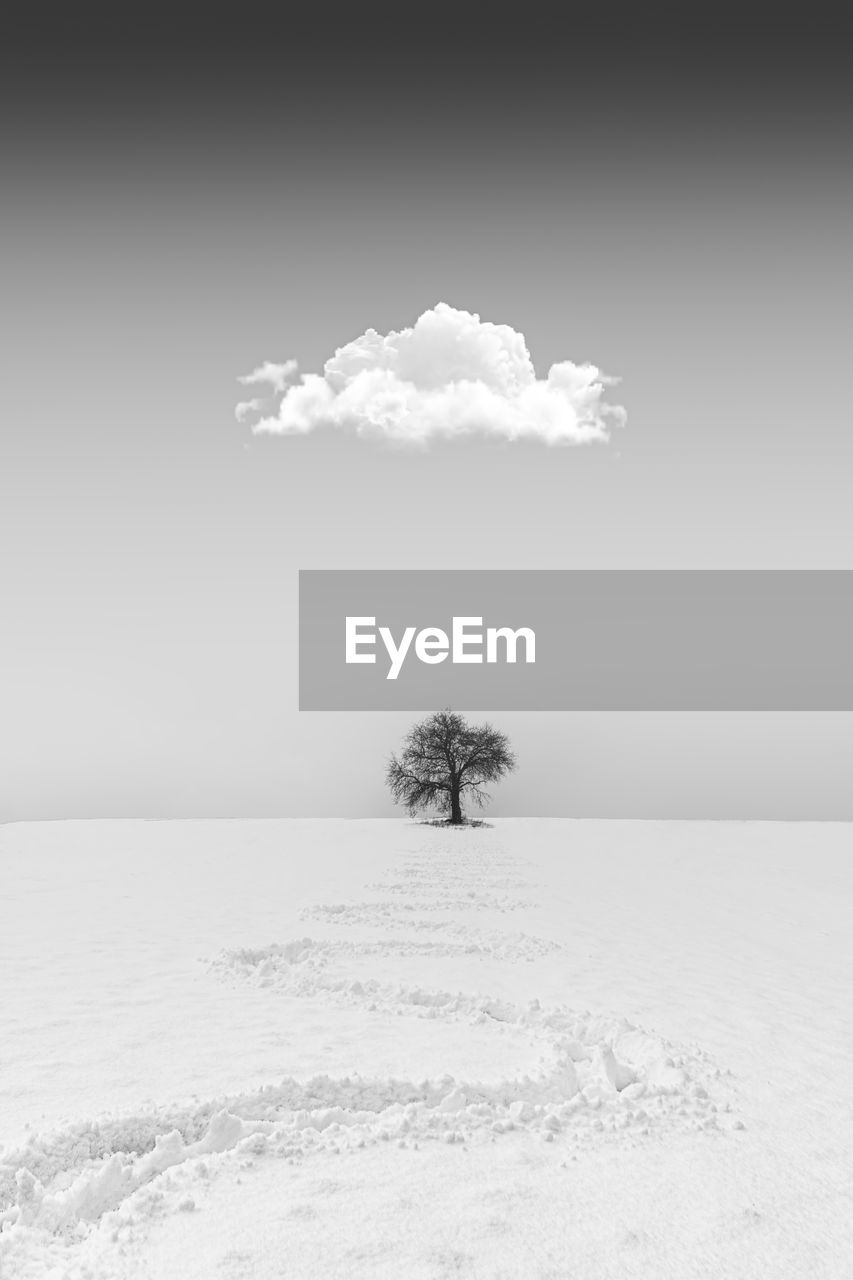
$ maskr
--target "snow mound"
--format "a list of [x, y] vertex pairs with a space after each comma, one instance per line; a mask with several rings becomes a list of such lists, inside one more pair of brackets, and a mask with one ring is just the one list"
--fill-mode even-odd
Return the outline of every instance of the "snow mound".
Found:
[[489, 959], [513, 961], [539, 959], [560, 950], [560, 944], [520, 932], [506, 933], [475, 930], [461, 923], [436, 924], [431, 931], [443, 933], [443, 938], [426, 940], [396, 937], [375, 940], [319, 939], [305, 937], [285, 943], [274, 943], [262, 948], [248, 948], [225, 950], [211, 963], [214, 970], [223, 971], [230, 969], [243, 973], [253, 969], [262, 970], [265, 977], [277, 970], [285, 970], [296, 964], [324, 968], [333, 962], [345, 963], [365, 957], [426, 958], [474, 956]]
[[305, 918], [323, 919], [333, 917], [340, 922], [345, 916], [347, 923], [374, 923], [386, 916], [402, 913], [427, 912], [460, 912], [485, 911], [505, 913], [529, 908], [534, 905], [531, 900], [507, 895], [470, 890], [462, 896], [441, 893], [430, 896], [412, 896], [407, 901], [396, 898], [374, 900], [356, 904], [317, 904], [304, 908], [301, 914]]
[[32, 1139], [0, 1160], [0, 1230], [31, 1227], [66, 1237], [134, 1203], [137, 1212], [139, 1190], [159, 1180], [161, 1195], [153, 1202], [161, 1207], [167, 1190], [176, 1209], [187, 1194], [187, 1177], [162, 1183], [162, 1176], [178, 1167], [197, 1178], [210, 1176], [210, 1157], [235, 1153], [302, 1158], [315, 1151], [367, 1146], [392, 1140], [405, 1144], [445, 1141], [474, 1142], [523, 1130], [551, 1141], [558, 1137], [574, 1142], [629, 1128], [637, 1135], [674, 1128], [716, 1129], [723, 1117], [704, 1082], [713, 1076], [712, 1066], [701, 1050], [689, 1055], [628, 1022], [575, 1014], [565, 1009], [542, 1009], [536, 1000], [524, 1008], [482, 997], [447, 997], [441, 992], [410, 992], [412, 1007], [438, 1010], [442, 1016], [465, 1014], [534, 1031], [551, 1050], [551, 1065], [540, 1073], [492, 1084], [446, 1077], [420, 1081], [318, 1077], [304, 1083], [289, 1078], [256, 1091], [189, 1106], [85, 1123]]
[[[434, 892], [434, 873], [420, 868], [403, 868], [402, 873], [406, 878], [402, 881], [384, 880], [369, 882], [366, 887], [372, 890], [378, 890], [398, 894], [422, 895], [427, 888]], [[487, 884], [482, 886], [482, 890], [493, 893], [510, 890], [523, 890], [531, 887], [529, 881], [519, 876], [508, 876], [489, 877]], [[463, 893], [468, 894], [470, 886], [470, 876], [459, 873], [448, 872], [442, 876], [442, 896], [449, 897]]]
[[[491, 1025], [507, 1031], [518, 1030], [534, 1036], [541, 1043], [541, 1060], [550, 1064], [549, 1074], [521, 1095], [557, 1092], [571, 1098], [580, 1093], [594, 1109], [623, 1095], [635, 1101], [642, 1098], [662, 1112], [715, 1123], [717, 1108], [703, 1082], [715, 1071], [710, 1059], [697, 1045], [691, 1053], [677, 1050], [670, 1042], [623, 1019], [580, 1014], [565, 1006], [545, 1007], [536, 998], [523, 1005], [477, 993], [473, 994], [354, 978], [326, 967], [329, 955], [357, 953], [357, 943], [315, 942], [308, 938], [258, 950], [225, 951], [210, 963], [210, 972], [221, 979], [274, 988], [288, 996], [330, 999], [342, 1005], [366, 1008], [369, 1012], [466, 1022], [473, 1026]], [[514, 1085], [503, 1089], [518, 1092]]]

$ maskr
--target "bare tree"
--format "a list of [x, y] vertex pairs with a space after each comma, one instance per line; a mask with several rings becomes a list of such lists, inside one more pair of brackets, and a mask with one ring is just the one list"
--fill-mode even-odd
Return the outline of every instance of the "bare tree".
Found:
[[404, 805], [411, 815], [421, 810], [433, 808], [445, 813], [453, 825], [464, 822], [462, 802], [468, 798], [481, 807], [489, 797], [483, 789], [484, 784], [496, 781], [515, 768], [516, 762], [506, 736], [489, 725], [469, 726], [462, 716], [449, 710], [443, 710], [415, 725], [406, 736], [400, 756], [392, 755], [387, 768], [386, 780], [395, 802]]

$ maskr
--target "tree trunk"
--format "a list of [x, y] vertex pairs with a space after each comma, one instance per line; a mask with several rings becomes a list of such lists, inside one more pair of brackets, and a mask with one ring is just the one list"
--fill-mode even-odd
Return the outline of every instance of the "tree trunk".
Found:
[[450, 820], [452, 824], [461, 824], [463, 820], [460, 797], [460, 787], [457, 779], [451, 779], [451, 786], [450, 794], [451, 806], [451, 816]]

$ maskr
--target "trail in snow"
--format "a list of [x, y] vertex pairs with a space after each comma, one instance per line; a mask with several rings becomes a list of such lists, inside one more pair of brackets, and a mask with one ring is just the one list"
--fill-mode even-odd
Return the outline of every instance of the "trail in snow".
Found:
[[[411, 931], [429, 930], [430, 940], [402, 937], [294, 939], [264, 946], [226, 949], [206, 962], [211, 979], [271, 989], [282, 996], [400, 1017], [403, 1036], [406, 1017], [466, 1025], [471, 1036], [492, 1037], [497, 1074], [494, 1080], [438, 1079], [410, 1080], [318, 1077], [303, 1083], [290, 1078], [256, 1091], [123, 1118], [91, 1121], [36, 1138], [0, 1159], [0, 1257], [12, 1266], [18, 1245], [36, 1231], [62, 1267], [74, 1260], [57, 1247], [79, 1251], [95, 1231], [99, 1250], [135, 1231], [141, 1220], [191, 1206], [193, 1180], [208, 1179], [224, 1159], [272, 1156], [299, 1161], [314, 1152], [364, 1148], [386, 1143], [404, 1147], [438, 1142], [476, 1144], [521, 1131], [580, 1150], [618, 1134], [637, 1142], [675, 1131], [712, 1132], [739, 1126], [726, 1073], [698, 1046], [680, 1047], [617, 1016], [598, 1016], [563, 1005], [543, 1006], [533, 992], [524, 1004], [475, 992], [457, 992], [372, 978], [370, 964], [376, 961], [470, 957], [510, 964], [533, 962], [560, 949], [555, 941], [498, 929], [480, 929], [453, 915], [502, 914], [525, 903], [501, 891], [529, 889], [521, 859], [511, 858], [498, 841], [479, 832], [475, 846], [453, 834], [420, 850], [388, 880], [366, 886], [391, 895], [379, 901], [312, 905], [304, 914], [344, 927], [367, 923], [382, 927], [403, 910]], [[532, 1043], [539, 1055], [537, 1072], [502, 1077], [499, 1066], [514, 1039]]]
[[[454, 921], [436, 922], [413, 922], [416, 928], [427, 928], [445, 935], [441, 941], [424, 941], [397, 937], [372, 940], [327, 939], [317, 940], [307, 937], [260, 948], [225, 949], [210, 965], [222, 977], [230, 970], [248, 976], [256, 968], [259, 985], [268, 985], [266, 980], [272, 972], [296, 963], [324, 966], [330, 959], [354, 961], [366, 956], [412, 958], [428, 958], [471, 956], [503, 960], [535, 960], [561, 950], [560, 944], [551, 940], [534, 937], [521, 932], [509, 933], [481, 930]], [[340, 923], [350, 923], [348, 918]]]

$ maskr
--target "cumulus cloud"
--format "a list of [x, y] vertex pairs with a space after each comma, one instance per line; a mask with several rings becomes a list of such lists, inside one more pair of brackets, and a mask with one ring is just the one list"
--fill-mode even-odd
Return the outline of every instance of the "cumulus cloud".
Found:
[[253, 432], [284, 435], [305, 434], [321, 426], [332, 426], [359, 436], [424, 446], [434, 437], [454, 438], [476, 434], [509, 440], [531, 439], [550, 444], [579, 444], [609, 439], [609, 425], [625, 421], [625, 409], [604, 403], [606, 388], [618, 381], [591, 364], [563, 361], [552, 365], [546, 378], [537, 378], [523, 335], [508, 326], [481, 321], [479, 316], [441, 303], [421, 316], [413, 327], [382, 335], [372, 329], [341, 348], [325, 363], [323, 374], [305, 374], [296, 382], [297, 362], [265, 363], [238, 380], [247, 385], [266, 383], [273, 388], [275, 413], [265, 413], [266, 401], [243, 401], [237, 408], [238, 421], [247, 422], [258, 412]]
[[243, 424], [263, 416], [276, 407], [276, 398], [285, 394], [291, 381], [298, 375], [298, 365], [296, 360], [292, 359], [279, 363], [267, 361], [256, 367], [251, 373], [237, 377], [240, 384], [251, 387], [269, 387], [270, 395], [266, 397], [256, 397], [240, 402], [236, 407], [235, 414], [237, 421]]

